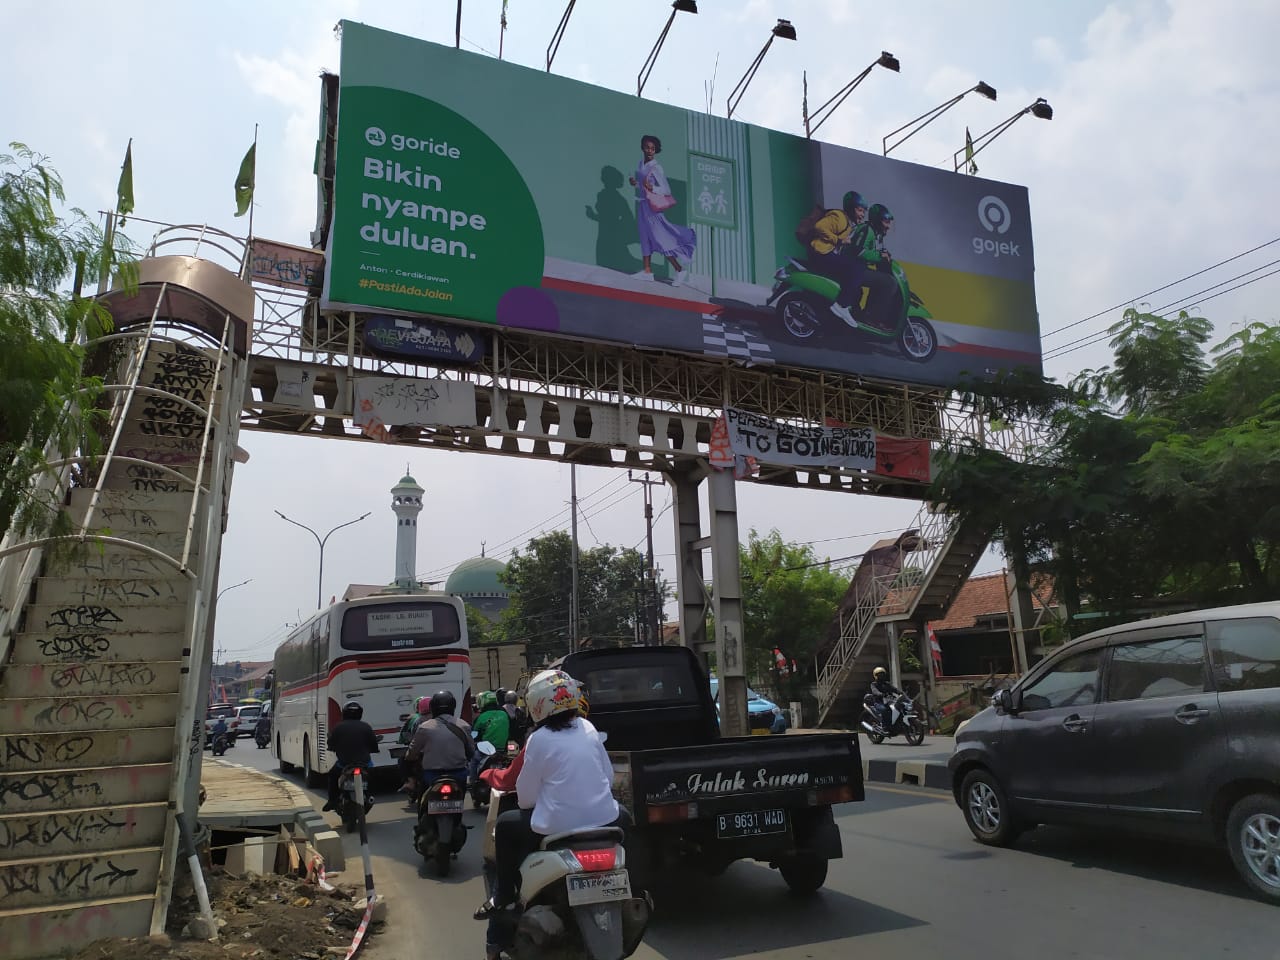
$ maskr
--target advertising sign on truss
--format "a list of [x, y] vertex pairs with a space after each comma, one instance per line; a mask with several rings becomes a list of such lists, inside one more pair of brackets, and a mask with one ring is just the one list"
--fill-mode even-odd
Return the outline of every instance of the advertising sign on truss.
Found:
[[441, 317], [778, 367], [816, 369], [912, 383], [946, 385], [968, 376], [1041, 366], [1029, 203], [1025, 188], [903, 162], [640, 99], [490, 58], [344, 21], [336, 157], [322, 306], [328, 309]]

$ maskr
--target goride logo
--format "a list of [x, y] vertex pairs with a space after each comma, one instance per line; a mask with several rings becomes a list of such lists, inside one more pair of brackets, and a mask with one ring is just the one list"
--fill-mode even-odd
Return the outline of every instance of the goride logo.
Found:
[[378, 147], [385, 145], [387, 138], [385, 132], [380, 128], [376, 126], [371, 126], [365, 130], [365, 139], [371, 146]]

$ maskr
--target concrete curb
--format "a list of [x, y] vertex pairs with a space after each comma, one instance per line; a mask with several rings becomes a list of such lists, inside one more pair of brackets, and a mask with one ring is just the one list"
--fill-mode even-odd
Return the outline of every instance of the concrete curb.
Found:
[[345, 868], [345, 859], [341, 837], [314, 806], [310, 796], [284, 777], [223, 758], [212, 758], [214, 762], [237, 768], [265, 779], [270, 779], [283, 786], [292, 806], [290, 810], [281, 809], [278, 813], [281, 822], [290, 822], [324, 858], [327, 868], [336, 871]]
[[952, 785], [946, 762], [911, 760], [897, 760], [878, 758], [864, 758], [862, 762], [864, 782], [913, 785], [945, 790], [950, 790]]

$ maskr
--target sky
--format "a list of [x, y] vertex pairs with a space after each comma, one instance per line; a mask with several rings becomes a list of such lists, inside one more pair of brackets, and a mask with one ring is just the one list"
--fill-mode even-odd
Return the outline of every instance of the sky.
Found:
[[[1103, 333], [1128, 304], [1163, 311], [1184, 306], [1213, 320], [1218, 340], [1246, 322], [1276, 322], [1280, 224], [1275, 158], [1280, 152], [1280, 73], [1273, 64], [1280, 9], [1272, 0], [1145, 0], [1026, 3], [1021, 0], [935, 0], [873, 5], [846, 0], [703, 2], [698, 16], [678, 15], [644, 95], [685, 108], [723, 112], [725, 98], [782, 16], [796, 25], [797, 41], [774, 43], [734, 117], [776, 129], [801, 134], [801, 77], [807, 70], [811, 105], [826, 99], [886, 49], [900, 58], [900, 75], [877, 69], [823, 127], [821, 139], [876, 153], [887, 132], [983, 79], [999, 90], [997, 103], [971, 96], [893, 153], [897, 158], [947, 168], [968, 127], [977, 137], [1041, 96], [1053, 104], [1053, 121], [1024, 117], [978, 158], [982, 176], [1028, 186], [1035, 232], [1038, 301], [1047, 374], [1059, 380], [1112, 361]], [[338, 71], [337, 20], [349, 19], [438, 43], [453, 44], [455, 3], [396, 0], [193, 4], [6, 0], [1, 6], [0, 136], [45, 154], [64, 179], [70, 203], [92, 212], [111, 208], [126, 143], [132, 145], [137, 216], [164, 223], [205, 223], [243, 236], [248, 224], [234, 217], [234, 177], [259, 125], [254, 225], [257, 236], [305, 245], [316, 221], [313, 164], [321, 70]], [[426, 490], [418, 544], [418, 575], [439, 579], [482, 548], [501, 559], [539, 533], [568, 527], [569, 467], [550, 463], [243, 432], [239, 441], [251, 458], [236, 470], [223, 552], [215, 647], [220, 660], [267, 660], [287, 628], [314, 610], [320, 552], [312, 536], [275, 516], [277, 510], [320, 533], [369, 512], [368, 518], [334, 533], [324, 550], [323, 597], [340, 596], [347, 583], [387, 583], [394, 574], [395, 525], [388, 492], [407, 467]], [[910, 524], [918, 503], [771, 488], [738, 485], [739, 531], [772, 529], [841, 563]], [[554, 63], [554, 72], [612, 89], [633, 91], [635, 76], [671, 10], [667, 2], [577, 2]], [[580, 543], [644, 546], [642, 489], [615, 469], [579, 468]], [[557, 0], [512, 0], [502, 55], [509, 61], [538, 67], [566, 4]], [[463, 48], [497, 56], [501, 0], [464, 0]], [[674, 581], [669, 489], [654, 490], [656, 560]], [[1000, 571], [1001, 556], [988, 550], [975, 573]], [[145, 247], [150, 229], [135, 219], [126, 232]]]

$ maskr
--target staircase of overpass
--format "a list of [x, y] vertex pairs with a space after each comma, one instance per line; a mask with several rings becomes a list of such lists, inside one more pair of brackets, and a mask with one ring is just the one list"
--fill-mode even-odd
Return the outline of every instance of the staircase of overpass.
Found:
[[819, 724], [855, 727], [861, 715], [861, 705], [876, 667], [890, 663], [890, 624], [938, 619], [944, 615], [990, 542], [990, 531], [967, 517], [924, 503], [912, 524], [896, 540], [878, 545], [864, 555], [836, 612], [818, 671]]
[[33, 493], [62, 515], [52, 533], [32, 540], [11, 530], [0, 544], [0, 956], [6, 960], [65, 955], [103, 936], [144, 936], [164, 929], [180, 841], [179, 817], [193, 826], [203, 737], [203, 693], [209, 660], [210, 610], [245, 383], [247, 326], [253, 315], [253, 291], [232, 272], [198, 256], [160, 256], [142, 261], [136, 286], [102, 295], [117, 321], [113, 333], [92, 342], [87, 368], [102, 375], [102, 448], [95, 456], [62, 458], [50, 447], [53, 471], [34, 480]]

